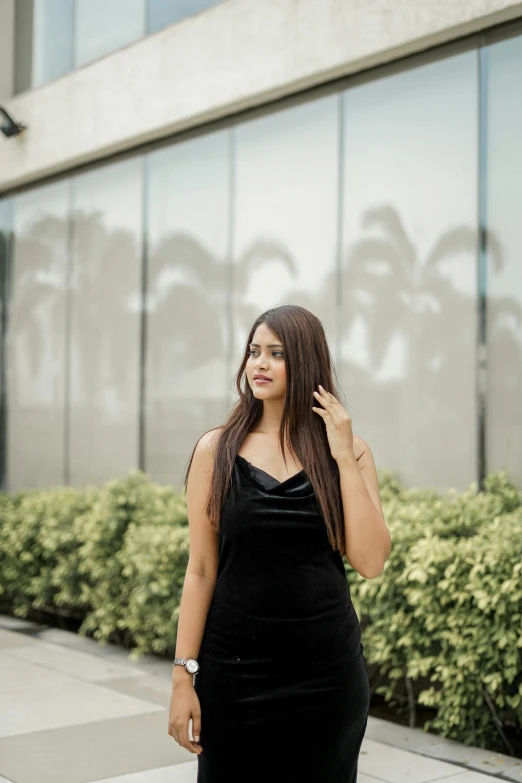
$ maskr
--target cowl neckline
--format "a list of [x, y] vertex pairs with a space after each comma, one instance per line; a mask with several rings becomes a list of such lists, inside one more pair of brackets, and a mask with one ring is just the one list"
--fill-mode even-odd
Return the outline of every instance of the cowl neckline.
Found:
[[288, 477], [288, 478], [281, 482], [259, 467], [254, 465], [240, 454], [237, 454], [235, 458], [245, 464], [249, 471], [251, 476], [255, 479], [260, 480], [264, 487], [268, 489], [275, 488], [281, 488], [293, 482], [297, 479], [302, 477], [306, 477], [306, 473], [304, 468]]

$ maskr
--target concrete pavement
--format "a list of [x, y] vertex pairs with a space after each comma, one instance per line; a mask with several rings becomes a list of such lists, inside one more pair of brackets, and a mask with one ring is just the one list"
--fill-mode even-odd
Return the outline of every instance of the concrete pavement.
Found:
[[[136, 663], [128, 661], [128, 651], [118, 646], [101, 646], [91, 639], [84, 639], [72, 633], [0, 614], [0, 783], [196, 783], [197, 758], [179, 745], [167, 734], [168, 707], [170, 698], [171, 663], [146, 655]], [[360, 756], [358, 783], [490, 783], [494, 780], [522, 782], [522, 760], [465, 746], [453, 741], [370, 717]]]

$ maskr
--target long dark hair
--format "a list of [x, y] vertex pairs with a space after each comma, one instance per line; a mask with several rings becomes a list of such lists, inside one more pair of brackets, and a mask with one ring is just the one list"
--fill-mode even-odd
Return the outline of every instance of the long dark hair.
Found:
[[[221, 510], [231, 484], [233, 467], [238, 452], [247, 434], [261, 418], [263, 402], [254, 397], [244, 370], [249, 356], [249, 345], [258, 326], [264, 323], [278, 338], [283, 346], [286, 375], [286, 394], [280, 428], [279, 438], [283, 459], [287, 449], [298, 457], [313, 487], [326, 525], [329, 541], [342, 555], [346, 553], [338, 463], [332, 458], [323, 419], [312, 410], [312, 406], [321, 407], [313, 395], [319, 384], [339, 399], [335, 370], [322, 323], [313, 313], [303, 307], [294, 305], [284, 305], [267, 310], [256, 319], [247, 338], [243, 360], [234, 378], [235, 385], [239, 398], [222, 427], [216, 445], [212, 480], [206, 507], [206, 512], [213, 527], [218, 529]], [[185, 477], [185, 490], [194, 453], [193, 450]]]

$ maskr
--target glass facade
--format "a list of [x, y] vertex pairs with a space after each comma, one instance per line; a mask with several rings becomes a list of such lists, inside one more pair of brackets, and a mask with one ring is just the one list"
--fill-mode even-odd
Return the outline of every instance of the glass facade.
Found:
[[173, 476], [181, 477], [194, 444], [194, 434], [215, 427], [223, 420], [228, 379], [227, 357], [229, 326], [228, 298], [230, 263], [228, 238], [229, 190], [229, 131], [220, 131], [155, 152], [147, 157], [147, 304], [145, 378], [145, 462], [148, 474], [161, 483], [170, 483]]
[[270, 306], [291, 302], [308, 308], [321, 319], [330, 338], [331, 349], [335, 351], [336, 288], [335, 284], [336, 250], [338, 148], [338, 97], [332, 95], [240, 124], [234, 131], [235, 172], [234, 203], [234, 330], [233, 363], [238, 366], [244, 349], [244, 337], [256, 317]]
[[144, 34], [145, 0], [112, 0], [108, 2], [104, 0], [75, 0], [74, 50], [75, 54], [75, 67], [79, 67], [118, 49], [138, 39]]
[[69, 387], [69, 482], [78, 485], [101, 482], [108, 475], [122, 475], [128, 466], [138, 464], [140, 349], [142, 205], [142, 162], [138, 157], [80, 175], [73, 180], [71, 209], [70, 344], [68, 367]]
[[486, 126], [485, 214], [487, 227], [486, 242], [487, 311], [487, 368], [486, 455], [489, 468], [495, 470], [506, 469], [522, 480], [522, 224], [521, 220], [522, 180], [522, 36], [487, 47], [483, 53], [483, 60], [487, 99]]
[[73, 70], [119, 49], [149, 34], [201, 12], [222, 0], [109, 0], [25, 0], [15, 3], [15, 92], [21, 92], [53, 80]]
[[0, 489], [6, 485], [6, 446], [7, 418], [6, 404], [7, 400], [6, 389], [6, 364], [5, 355], [6, 349], [8, 285], [8, 274], [10, 263], [12, 231], [11, 218], [12, 202], [8, 200], [0, 200]]
[[32, 86], [38, 86], [53, 80], [70, 71], [74, 67], [73, 42], [74, 20], [74, 3], [68, 0], [34, 0], [33, 19], [32, 76]]
[[11, 252], [7, 298], [7, 330], [5, 343], [7, 416], [5, 445], [7, 482], [9, 487], [41, 487], [64, 484], [65, 480], [65, 407], [67, 316], [67, 294], [69, 182], [64, 181], [45, 187], [36, 189], [13, 199]]
[[[338, 368], [342, 398], [354, 420], [354, 432], [370, 442], [378, 465], [395, 470], [406, 484], [442, 489], [478, 481], [482, 470], [507, 469], [514, 481], [522, 482], [522, 361], [522, 269], [519, 262], [522, 162], [517, 143], [522, 127], [522, 112], [513, 97], [522, 94], [522, 37], [482, 47], [351, 80], [338, 89], [262, 113], [257, 111], [227, 128], [209, 131], [0, 201], [0, 227], [3, 231], [5, 351], [3, 370], [5, 485], [8, 490], [63, 482], [77, 484], [110, 480], [139, 465], [155, 480], [180, 487], [191, 450], [202, 432], [221, 423], [234, 399], [232, 381], [251, 322], [267, 307], [289, 302], [306, 306], [321, 318]], [[485, 411], [478, 404], [484, 292], [487, 304], [487, 365]], [[479, 436], [485, 412], [485, 442]]]
[[148, 33], [152, 33], [169, 25], [175, 23], [199, 13], [220, 2], [222, 0], [148, 0], [147, 19], [147, 29]]
[[477, 460], [475, 387], [477, 292], [477, 56], [473, 51], [356, 86], [344, 94], [344, 156], [342, 282], [342, 382], [362, 428], [376, 448], [383, 463], [393, 465], [416, 486], [465, 484], [477, 478]]

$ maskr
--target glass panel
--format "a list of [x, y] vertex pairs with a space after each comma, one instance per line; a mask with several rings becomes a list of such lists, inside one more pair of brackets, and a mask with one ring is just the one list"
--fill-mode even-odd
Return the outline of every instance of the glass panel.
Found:
[[11, 218], [12, 202], [6, 199], [0, 201], [0, 490], [7, 491], [6, 480], [6, 378], [5, 345], [6, 323], [6, 307], [8, 284], [8, 266], [10, 261], [9, 256], [11, 244]]
[[7, 483], [10, 491], [64, 484], [64, 417], [65, 395], [64, 385], [69, 193], [68, 182], [61, 182], [44, 188], [37, 189], [13, 199], [13, 238], [8, 310], [8, 328], [6, 348], [7, 380]]
[[[33, 37], [34, 15], [34, 4], [33, 0], [27, 0], [23, 2], [12, 3], [14, 10], [14, 95], [32, 88]], [[3, 55], [5, 58], [5, 50]]]
[[477, 52], [470, 52], [354, 87], [344, 94], [344, 126], [345, 168], [343, 220], [342, 345], [342, 378], [356, 433], [368, 441], [379, 465], [395, 469], [406, 484], [437, 488], [464, 487], [477, 478], [475, 372], [476, 367], [477, 147]]
[[296, 304], [306, 307], [321, 319], [333, 353], [335, 350], [336, 304], [336, 248], [338, 160], [338, 97], [333, 95], [244, 123], [235, 130], [236, 175], [235, 205], [234, 338], [233, 375], [244, 354], [246, 338], [254, 320], [269, 307], [285, 304]]
[[34, 25], [32, 85], [37, 86], [57, 78], [73, 68], [73, 42], [74, 0], [34, 0]]
[[151, 33], [183, 19], [196, 14], [216, 4], [221, 0], [149, 0], [148, 6], [148, 32]]
[[227, 253], [229, 198], [228, 189], [228, 133], [224, 131], [181, 143], [148, 155], [148, 304], [146, 366], [146, 470], [154, 480], [181, 488], [184, 472], [196, 441], [203, 432], [222, 423], [225, 413], [226, 389], [229, 381], [226, 370], [227, 342]]
[[143, 36], [145, 31], [145, 0], [81, 0], [76, 0], [75, 49], [75, 65], [80, 66], [114, 51]]
[[520, 142], [522, 135], [522, 36], [491, 46], [486, 52], [488, 66], [487, 163], [487, 221], [488, 225], [487, 286], [488, 394], [486, 420], [487, 470], [507, 470], [514, 482], [522, 483], [522, 269], [520, 258], [520, 249], [522, 245], [522, 224], [520, 218], [520, 206], [522, 202], [522, 154]]
[[87, 173], [76, 178], [73, 183], [74, 202], [71, 347], [70, 366], [71, 379], [70, 446], [70, 480], [72, 484], [99, 483], [124, 475], [138, 464], [141, 276], [140, 245], [142, 232], [141, 177], [142, 162], [140, 158], [130, 160]]

